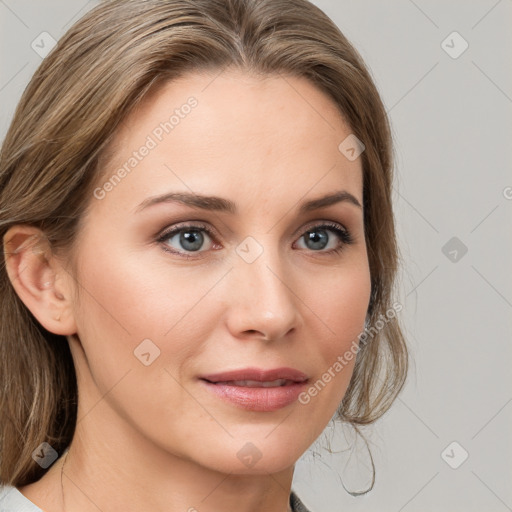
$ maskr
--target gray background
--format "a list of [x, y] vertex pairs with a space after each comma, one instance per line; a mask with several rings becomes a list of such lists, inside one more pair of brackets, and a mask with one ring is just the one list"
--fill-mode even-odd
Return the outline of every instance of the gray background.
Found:
[[[293, 486], [313, 512], [368, 511], [512, 511], [512, 389], [509, 368], [511, 359], [512, 259], [511, 213], [512, 205], [511, 143], [512, 139], [512, 0], [448, 1], [436, 0], [356, 1], [315, 0], [357, 47], [370, 67], [391, 118], [396, 146], [395, 210], [404, 265], [400, 280], [400, 299], [405, 307], [401, 314], [412, 355], [411, 373], [405, 389], [390, 411], [371, 428], [365, 430], [377, 470], [376, 484], [370, 494], [355, 498], [344, 492], [341, 481], [352, 491], [366, 488], [371, 472], [364, 443], [354, 444], [349, 430], [328, 430], [298, 464]], [[20, 95], [42, 58], [30, 46], [43, 31], [58, 39], [77, 18], [96, 3], [83, 0], [56, 1], [0, 0], [0, 139], [4, 136]], [[324, 448], [328, 438], [337, 454], [330, 455]], [[469, 47], [459, 56], [466, 40]]]

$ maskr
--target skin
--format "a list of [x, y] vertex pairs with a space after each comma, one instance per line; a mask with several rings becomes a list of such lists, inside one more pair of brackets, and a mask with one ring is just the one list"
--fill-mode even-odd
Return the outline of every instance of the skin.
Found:
[[[77, 429], [65, 464], [63, 481], [66, 510], [92, 511], [107, 510], [286, 512], [295, 462], [321, 433], [341, 403], [352, 374], [354, 359], [305, 405], [298, 401], [273, 412], [248, 411], [223, 400], [204, 389], [197, 376], [246, 367], [293, 367], [307, 374], [314, 384], [362, 332], [370, 297], [370, 281], [362, 208], [346, 201], [299, 215], [300, 203], [343, 189], [363, 204], [361, 158], [349, 162], [337, 147], [352, 132], [329, 97], [303, 78], [273, 76], [264, 78], [230, 69], [219, 75], [192, 73], [152, 93], [124, 122], [100, 186], [145, 142], [148, 135], [192, 95], [199, 103], [103, 200], [93, 197], [76, 244], [77, 274], [72, 277], [68, 260], [53, 255], [42, 245], [39, 251], [23, 247], [8, 259], [8, 273], [20, 298], [48, 330], [68, 337], [76, 369], [80, 396]], [[149, 197], [172, 191], [219, 196], [237, 203], [238, 213], [200, 210], [176, 203], [161, 203], [135, 213], [137, 206]], [[60, 481], [63, 456], [38, 481], [19, 490], [43, 510], [63, 511]], [[169, 226], [200, 221], [213, 229], [215, 239], [204, 232], [204, 245], [188, 259], [165, 251], [164, 246], [187, 254], [177, 235], [163, 243], [154, 241]], [[355, 241], [347, 246], [333, 231], [325, 231], [329, 240], [326, 249], [310, 248], [302, 235], [328, 220], [349, 231]], [[11, 253], [38, 232], [36, 228], [15, 225], [5, 236], [6, 251]], [[133, 353], [143, 339], [151, 339], [161, 354], [147, 367]], [[249, 235], [264, 251], [250, 264], [235, 251]], [[250, 441], [262, 456], [252, 467], [245, 466], [236, 454]], [[327, 252], [342, 245], [341, 253]]]

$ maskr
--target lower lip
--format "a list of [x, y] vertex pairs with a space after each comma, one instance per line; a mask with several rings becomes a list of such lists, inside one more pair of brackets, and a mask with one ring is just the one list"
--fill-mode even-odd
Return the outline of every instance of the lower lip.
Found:
[[253, 411], [266, 412], [276, 411], [295, 402], [306, 386], [306, 382], [290, 384], [291, 385], [272, 387], [248, 387], [223, 384], [215, 384], [203, 380], [202, 382], [206, 385], [207, 389], [221, 398], [247, 410]]

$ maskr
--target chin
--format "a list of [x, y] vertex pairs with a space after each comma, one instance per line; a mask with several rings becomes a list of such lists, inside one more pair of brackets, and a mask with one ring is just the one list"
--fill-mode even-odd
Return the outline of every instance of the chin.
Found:
[[219, 472], [240, 475], [266, 475], [281, 472], [291, 468], [308, 448], [310, 443], [303, 439], [298, 431], [296, 436], [288, 432], [284, 435], [280, 435], [275, 432], [270, 434], [266, 428], [264, 434], [257, 437], [248, 436], [232, 438], [227, 442], [223, 441], [221, 445], [214, 443], [206, 457], [202, 463]]

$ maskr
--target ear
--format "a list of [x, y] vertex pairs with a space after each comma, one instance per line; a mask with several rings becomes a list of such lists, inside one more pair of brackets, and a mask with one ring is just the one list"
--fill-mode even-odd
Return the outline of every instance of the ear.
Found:
[[3, 248], [5, 256], [7, 274], [17, 294], [26, 306], [45, 329], [55, 334], [62, 335], [71, 335], [76, 333], [76, 326], [72, 299], [73, 295], [72, 278], [53, 254], [49, 243], [44, 233], [36, 227], [25, 225], [15, 225], [8, 230], [3, 239]]

